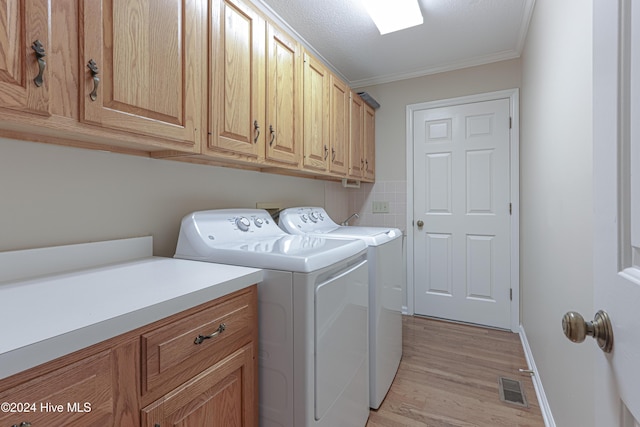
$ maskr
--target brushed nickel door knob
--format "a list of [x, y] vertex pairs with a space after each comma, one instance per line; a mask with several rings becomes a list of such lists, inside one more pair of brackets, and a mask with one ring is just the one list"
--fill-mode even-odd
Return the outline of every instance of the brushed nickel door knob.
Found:
[[418, 228], [422, 228], [424, 226], [424, 222], [422, 220], [418, 220], [417, 223]]
[[613, 329], [608, 315], [604, 310], [600, 310], [596, 314], [594, 320], [590, 322], [585, 321], [582, 315], [573, 311], [567, 313], [563, 316], [562, 325], [565, 336], [571, 341], [577, 343], [583, 342], [587, 336], [592, 336], [597, 342], [599, 347], [606, 353], [611, 353], [613, 346]]

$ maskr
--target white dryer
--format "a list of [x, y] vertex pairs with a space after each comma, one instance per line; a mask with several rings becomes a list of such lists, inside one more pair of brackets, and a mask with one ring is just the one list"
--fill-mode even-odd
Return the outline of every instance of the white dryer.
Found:
[[364, 427], [369, 414], [368, 355], [368, 273], [365, 244], [361, 241], [344, 241], [306, 236], [292, 236], [281, 230], [266, 211], [254, 209], [228, 209], [195, 212], [183, 218], [175, 257], [186, 259], [259, 268], [264, 269], [264, 281], [258, 285], [259, 315], [259, 384], [260, 425], [264, 427], [330, 427], [343, 426]]
[[359, 239], [368, 244], [369, 278], [369, 331], [370, 407], [374, 409], [379, 408], [389, 389], [397, 371], [402, 355], [402, 294], [404, 273], [402, 239], [402, 232], [396, 228], [340, 226], [331, 219], [323, 208], [315, 207], [288, 208], [279, 213], [279, 226], [290, 234], [301, 234], [309, 236], [345, 239]]

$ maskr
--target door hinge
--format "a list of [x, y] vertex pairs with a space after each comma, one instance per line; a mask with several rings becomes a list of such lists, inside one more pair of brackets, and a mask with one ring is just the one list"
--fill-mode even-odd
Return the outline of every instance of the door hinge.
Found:
[[512, 129], [512, 117], [509, 117], [509, 129]]
[[514, 289], [510, 288], [510, 293], [509, 291], [510, 295], [510, 301], [514, 300], [513, 299], [513, 290]]
[[512, 215], [512, 203], [509, 203], [509, 214]]

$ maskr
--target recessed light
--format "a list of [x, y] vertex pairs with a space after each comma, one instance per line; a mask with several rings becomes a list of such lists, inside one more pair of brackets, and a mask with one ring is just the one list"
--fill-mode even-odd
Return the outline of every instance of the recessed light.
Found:
[[364, 5], [377, 27], [381, 35], [419, 25], [423, 23], [423, 17], [417, 0], [363, 0]]

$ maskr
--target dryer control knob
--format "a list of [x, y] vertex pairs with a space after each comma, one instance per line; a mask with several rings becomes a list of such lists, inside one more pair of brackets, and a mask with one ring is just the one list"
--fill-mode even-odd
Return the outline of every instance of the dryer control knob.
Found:
[[254, 224], [259, 228], [263, 226], [264, 220], [260, 218], [255, 218], [254, 220]]
[[300, 217], [302, 221], [306, 223], [307, 221], [308, 223], [308, 219], [307, 215], [303, 214]]
[[318, 217], [316, 213], [315, 212], [311, 212], [309, 215], [310, 220], [315, 223], [318, 221]]
[[242, 231], [248, 231], [250, 225], [250, 221], [245, 217], [240, 217], [236, 219], [236, 226]]

